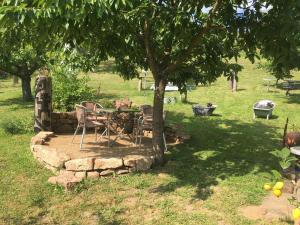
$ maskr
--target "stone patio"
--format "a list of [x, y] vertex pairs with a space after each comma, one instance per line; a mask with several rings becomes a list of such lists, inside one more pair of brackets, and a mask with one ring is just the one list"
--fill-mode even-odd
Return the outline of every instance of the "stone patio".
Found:
[[[108, 148], [107, 138], [103, 138], [100, 143], [95, 143], [95, 134], [87, 134], [84, 139], [83, 149], [81, 151], [79, 145], [81, 136], [78, 134], [72, 144], [72, 134], [61, 134], [57, 135], [52, 132], [41, 132], [32, 138], [31, 143], [31, 150], [35, 158], [43, 164], [47, 168], [53, 171], [57, 176], [49, 178], [49, 182], [55, 184], [60, 184], [68, 188], [86, 178], [98, 178], [102, 176], [117, 175], [125, 174], [134, 171], [144, 171], [150, 169], [154, 161], [154, 153], [151, 146], [151, 137], [143, 137], [142, 146], [140, 147], [133, 144], [127, 136], [114, 143], [112, 147]], [[116, 136], [111, 136], [112, 141]]]

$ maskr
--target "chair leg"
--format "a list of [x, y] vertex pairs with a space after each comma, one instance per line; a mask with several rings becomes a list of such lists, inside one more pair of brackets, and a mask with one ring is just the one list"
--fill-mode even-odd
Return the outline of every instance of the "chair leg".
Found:
[[139, 146], [140, 150], [141, 148], [142, 136], [143, 132], [142, 130], [140, 133]]
[[134, 141], [135, 145], [136, 146], [137, 146], [138, 136], [138, 130], [136, 129], [134, 133], [135, 137], [134, 136], [135, 142]]
[[104, 128], [106, 129], [102, 132], [101, 137], [105, 135], [106, 137], [108, 133], [107, 131], [107, 128]]
[[79, 125], [78, 125], [75, 131], [73, 136], [71, 144], [72, 143], [73, 143], [74, 140], [77, 133], [79, 129]]
[[95, 142], [97, 142], [97, 138], [98, 130], [95, 126]]
[[167, 146], [165, 135], [164, 131], [163, 133], [163, 139], [165, 147], [165, 151], [168, 151]]
[[83, 141], [86, 130], [86, 129], [84, 126], [83, 129], [80, 145], [80, 150], [82, 150]]

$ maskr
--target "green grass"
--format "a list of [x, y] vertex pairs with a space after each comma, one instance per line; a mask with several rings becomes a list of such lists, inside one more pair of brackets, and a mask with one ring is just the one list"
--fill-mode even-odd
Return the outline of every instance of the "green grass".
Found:
[[[168, 122], [180, 122], [192, 136], [192, 140], [184, 145], [175, 147], [167, 154], [168, 162], [164, 167], [155, 168], [147, 173], [139, 173], [94, 181], [86, 181], [70, 192], [65, 192], [60, 188], [49, 185], [46, 180], [52, 174], [34, 160], [30, 152], [29, 144], [32, 134], [8, 135], [0, 127], [0, 224], [143, 224], [269, 224], [265, 221], [249, 221], [238, 212], [240, 207], [251, 204], [259, 204], [265, 194], [262, 190], [262, 184], [270, 179], [270, 171], [278, 168], [278, 162], [269, 152], [279, 148], [286, 117], [299, 129], [300, 125], [300, 91], [294, 91], [291, 96], [285, 96], [285, 92], [273, 87], [269, 93], [262, 79], [267, 76], [266, 72], [241, 59], [245, 69], [240, 73], [239, 92], [232, 93], [225, 78], [221, 78], [210, 86], [200, 86], [195, 90], [188, 93], [189, 104], [166, 105]], [[137, 104], [152, 103], [153, 91], [137, 92], [137, 80], [125, 81], [116, 74], [112, 73], [113, 66], [112, 61], [100, 66], [98, 73], [90, 73], [90, 85], [100, 93], [99, 103], [105, 99], [115, 99], [128, 96]], [[20, 87], [11, 87], [11, 80], [0, 80], [0, 122], [9, 118], [31, 118], [33, 114], [33, 103], [22, 103]], [[272, 99], [276, 104], [274, 118], [268, 121], [264, 119], [252, 120], [252, 104], [261, 99]], [[193, 116], [191, 108], [192, 103], [206, 103], [212, 102], [218, 105], [216, 116], [205, 118]], [[167, 96], [175, 96], [179, 99], [179, 93], [167, 93]], [[300, 79], [299, 72], [294, 79]], [[150, 86], [151, 78], [147, 84]]]

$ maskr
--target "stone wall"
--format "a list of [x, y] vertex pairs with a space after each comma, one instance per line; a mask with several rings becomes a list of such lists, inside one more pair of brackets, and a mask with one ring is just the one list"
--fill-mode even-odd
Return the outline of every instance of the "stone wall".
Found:
[[54, 172], [57, 176], [50, 177], [48, 181], [53, 184], [59, 184], [68, 189], [84, 179], [87, 178], [93, 179], [105, 176], [114, 176], [128, 173], [134, 171], [144, 171], [149, 170], [154, 162], [154, 156], [134, 155], [128, 155], [121, 157], [94, 157], [72, 158], [68, 155], [62, 152], [60, 152], [48, 145], [49, 140], [54, 137], [54, 132], [41, 132], [32, 138], [31, 143], [31, 150], [35, 159], [39, 161], [47, 168]]
[[71, 112], [52, 112], [52, 116], [51, 120], [52, 124], [51, 123], [52, 130], [53, 132], [58, 133], [73, 133], [75, 130], [77, 126], [78, 121], [77, 120], [75, 111]]

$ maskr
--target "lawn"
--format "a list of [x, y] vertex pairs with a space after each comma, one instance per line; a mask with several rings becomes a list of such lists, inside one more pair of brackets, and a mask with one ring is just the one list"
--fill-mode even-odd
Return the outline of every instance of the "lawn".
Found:
[[[182, 123], [188, 132], [192, 135], [192, 139], [186, 144], [172, 148], [167, 154], [168, 161], [164, 167], [157, 167], [146, 173], [138, 173], [93, 181], [86, 181], [78, 186], [73, 191], [65, 192], [59, 187], [52, 186], [46, 182], [51, 173], [34, 160], [30, 152], [29, 144], [32, 133], [17, 135], [8, 135], [0, 127], [0, 224], [164, 224], [268, 224], [268, 221], [249, 221], [238, 212], [240, 207], [252, 204], [259, 204], [266, 194], [262, 189], [262, 185], [271, 178], [270, 171], [279, 168], [277, 160], [269, 152], [279, 149], [286, 117], [290, 118], [290, 129], [294, 123], [296, 128], [300, 129], [300, 91], [294, 91], [291, 96], [285, 96], [285, 92], [274, 87], [268, 92], [263, 80], [269, 74], [246, 61], [241, 59], [244, 69], [239, 75], [239, 92], [232, 93], [225, 78], [221, 78], [209, 86], [199, 86], [188, 95], [189, 104], [177, 103], [173, 105], [166, 105], [168, 123]], [[107, 62], [101, 66], [97, 72], [88, 74], [91, 78], [90, 85], [100, 93], [100, 103], [106, 99], [128, 96], [137, 104], [151, 103], [153, 94], [150, 90], [141, 92], [137, 92], [137, 80], [125, 81], [113, 72], [113, 62]], [[33, 114], [33, 103], [22, 103], [20, 86], [12, 87], [12, 80], [0, 80], [0, 123], [9, 118], [30, 118]], [[252, 106], [258, 99], [272, 99], [276, 104], [273, 119], [268, 121], [264, 119], [252, 120]], [[215, 116], [207, 118], [193, 116], [191, 108], [192, 103], [206, 103], [212, 102], [218, 105]], [[179, 99], [179, 93], [167, 93], [167, 96], [175, 96]], [[300, 76], [298, 72], [295, 79], [300, 80]], [[276, 224], [289, 224], [283, 221]], [[151, 80], [147, 82], [150, 87]]]

